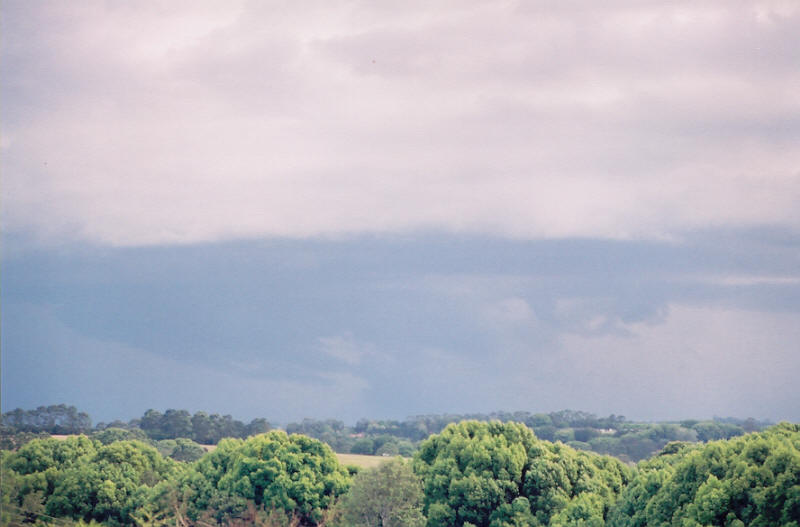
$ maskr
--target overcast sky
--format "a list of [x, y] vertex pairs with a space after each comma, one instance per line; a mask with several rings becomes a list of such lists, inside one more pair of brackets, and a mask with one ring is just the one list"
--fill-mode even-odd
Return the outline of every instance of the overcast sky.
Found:
[[800, 420], [800, 128], [800, 5], [795, 1], [460, 1], [446, 2], [2, 2], [0, 51], [2, 200], [2, 409], [64, 402], [85, 409], [97, 420], [135, 417], [148, 408], [188, 408], [284, 422], [309, 417], [401, 417], [421, 413], [578, 409], [642, 419], [731, 416]]

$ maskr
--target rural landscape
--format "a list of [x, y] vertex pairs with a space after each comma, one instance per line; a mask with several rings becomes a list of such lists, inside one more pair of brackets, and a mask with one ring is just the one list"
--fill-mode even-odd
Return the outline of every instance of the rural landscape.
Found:
[[800, 527], [800, 0], [0, 0], [0, 527]]
[[588, 413], [571, 411], [460, 416], [420, 416], [401, 421], [360, 421], [351, 428], [336, 420], [305, 420], [274, 431], [263, 417], [245, 424], [228, 416], [181, 410], [148, 411], [139, 419], [92, 424], [87, 414], [63, 405], [4, 413], [2, 428], [2, 525], [156, 525], [364, 526], [454, 526], [511, 527], [534, 526], [797, 526], [800, 519], [800, 424], [724, 419], [670, 423], [634, 423], [615, 415], [603, 419]]

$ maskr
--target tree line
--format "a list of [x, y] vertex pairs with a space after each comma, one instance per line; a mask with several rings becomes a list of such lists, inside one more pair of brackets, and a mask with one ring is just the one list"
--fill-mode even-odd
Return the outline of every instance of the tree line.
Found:
[[2, 426], [23, 433], [73, 434], [88, 433], [92, 427], [91, 417], [85, 412], [79, 412], [75, 406], [60, 405], [42, 406], [32, 410], [25, 410], [18, 408], [2, 414]]
[[554, 442], [560, 441], [576, 449], [611, 455], [627, 462], [634, 462], [650, 457], [671, 441], [702, 442], [729, 438], [764, 429], [771, 424], [753, 419], [715, 418], [711, 420], [685, 420], [677, 422], [651, 423], [629, 421], [623, 416], [613, 415], [602, 417], [583, 411], [563, 410], [549, 413], [511, 412], [496, 412], [485, 414], [454, 414], [413, 416], [403, 420], [359, 420], [352, 428], [339, 420], [320, 420], [308, 419], [287, 425], [287, 432], [304, 434], [327, 442], [336, 452], [381, 455], [409, 455], [418, 448], [420, 442], [433, 434], [439, 433], [448, 425], [466, 420], [520, 422], [533, 430], [538, 438]]
[[223, 439], [216, 449], [190, 464], [163, 457], [156, 448], [135, 439], [106, 443], [81, 435], [64, 439], [35, 439], [14, 451], [0, 451], [3, 471], [0, 511], [2, 526], [81, 524], [204, 527], [224, 525], [366, 527], [384, 526], [433, 527], [636, 527], [655, 526], [798, 527], [800, 523], [800, 424], [781, 423], [766, 430], [705, 443], [670, 442], [655, 457], [631, 467], [612, 457], [574, 449], [563, 443], [541, 440], [524, 423], [469, 421], [451, 424], [423, 441], [411, 461], [395, 458], [372, 470], [341, 466], [329, 446], [314, 438], [275, 430], [245, 439]]
[[186, 410], [168, 409], [163, 413], [150, 408], [140, 417], [126, 422], [118, 420], [108, 423], [101, 422], [92, 428], [92, 421], [88, 413], [78, 411], [75, 406], [60, 405], [42, 406], [32, 410], [16, 409], [2, 414], [2, 423], [0, 423], [0, 447], [8, 449], [20, 446], [25, 442], [42, 434], [68, 435], [73, 434], [100, 434], [100, 438], [137, 439], [154, 441], [188, 439], [201, 444], [215, 444], [224, 438], [244, 438], [269, 431], [272, 427], [265, 418], [256, 418], [246, 424], [227, 415], [211, 414], [201, 411], [191, 414]]
[[[730, 438], [765, 428], [769, 423], [748, 419], [720, 418], [661, 423], [635, 422], [614, 414], [603, 418], [583, 411], [563, 410], [549, 413], [499, 412], [480, 414], [419, 415], [402, 420], [376, 420], [360, 419], [353, 427], [334, 419], [306, 419], [288, 424], [285, 429], [289, 434], [298, 433], [321, 440], [337, 452], [372, 455], [411, 456], [423, 440], [442, 431], [448, 425], [466, 420], [520, 422], [533, 430], [538, 438], [554, 442], [559, 441], [577, 449], [615, 456], [627, 463], [649, 458], [671, 441], [702, 442]], [[156, 442], [169, 440], [188, 439], [201, 444], [216, 444], [225, 437], [244, 438], [269, 431], [273, 426], [264, 418], [253, 419], [247, 424], [228, 415], [211, 414], [201, 411], [191, 414], [187, 410], [167, 409], [164, 413], [150, 408], [139, 418], [128, 421], [100, 422], [93, 428], [89, 416], [72, 406], [58, 405], [28, 410], [17, 409], [4, 414], [0, 438], [0, 447], [14, 448], [42, 433], [55, 434], [102, 434], [99, 438], [140, 439]]]

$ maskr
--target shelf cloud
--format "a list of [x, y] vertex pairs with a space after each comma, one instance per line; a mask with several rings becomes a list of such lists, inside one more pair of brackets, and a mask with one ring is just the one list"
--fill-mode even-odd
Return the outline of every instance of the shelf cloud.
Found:
[[792, 0], [495, 1], [455, 0], [428, 2], [189, 0], [141, 2], [4, 0], [0, 6], [0, 62], [2, 197], [2, 398], [7, 407], [69, 402], [104, 420], [140, 415], [147, 407], [219, 411], [286, 422], [307, 416], [349, 419], [449, 412], [579, 409], [651, 420], [731, 415], [800, 420], [795, 380], [800, 377], [800, 3]]

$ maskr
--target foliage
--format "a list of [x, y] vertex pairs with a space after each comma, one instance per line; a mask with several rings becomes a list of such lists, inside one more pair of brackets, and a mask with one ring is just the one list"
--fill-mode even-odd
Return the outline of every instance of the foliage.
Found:
[[[403, 420], [360, 420], [352, 428], [335, 419], [319, 420], [305, 419], [301, 422], [287, 424], [287, 433], [298, 433], [324, 441], [337, 452], [411, 457], [420, 442], [431, 435], [440, 432], [449, 424], [467, 420], [490, 421], [495, 420], [520, 422], [533, 429], [538, 438], [550, 441], [560, 441], [576, 448], [612, 455], [626, 462], [634, 462], [650, 457], [670, 441], [706, 441], [729, 438], [765, 428], [769, 424], [752, 419], [716, 418], [710, 421], [686, 420], [676, 423], [639, 423], [627, 421], [624, 416], [599, 417], [589, 412], [563, 410], [549, 413], [511, 412], [496, 412], [485, 414], [454, 414], [414, 416]], [[248, 424], [234, 419], [229, 415], [210, 414], [200, 411], [192, 415], [186, 410], [167, 409], [164, 413], [150, 409], [139, 419], [97, 424], [93, 436], [106, 443], [121, 439], [136, 439], [156, 442], [170, 439], [187, 438], [202, 444], [215, 444], [225, 437], [243, 438], [270, 431], [270, 424], [263, 418], [254, 419]], [[0, 429], [0, 448], [15, 449], [34, 438], [36, 433], [70, 433], [71, 429], [87, 432], [91, 422], [86, 414], [64, 404], [27, 411], [19, 409], [5, 414]], [[107, 430], [113, 431], [102, 435]]]
[[603, 418], [583, 411], [564, 410], [550, 413], [510, 412], [495, 412], [487, 414], [454, 414], [413, 416], [402, 421], [361, 419], [351, 428], [336, 420], [320, 421], [309, 419], [287, 425], [287, 431], [305, 434], [327, 442], [336, 452], [378, 455], [384, 452], [406, 456], [411, 455], [420, 441], [443, 430], [449, 424], [469, 420], [489, 422], [495, 420], [520, 422], [532, 429], [538, 438], [550, 441], [561, 441], [577, 448], [615, 456], [626, 462], [634, 462], [650, 457], [671, 441], [705, 441], [732, 437], [763, 428], [768, 424], [751, 419], [716, 418], [712, 421], [683, 421], [679, 423], [639, 423], [627, 421], [624, 416], [611, 415]]
[[41, 406], [33, 410], [25, 410], [18, 408], [2, 414], [2, 424], [15, 432], [31, 432], [35, 433], [44, 432], [51, 434], [75, 434], [86, 433], [91, 430], [91, 419], [87, 413], [78, 411], [75, 406], [59, 405]]
[[[88, 437], [34, 439], [12, 451], [0, 451], [0, 525], [51, 525], [75, 522], [79, 525], [143, 525], [296, 527], [302, 525], [419, 525], [426, 513], [428, 526], [520, 527], [525, 526], [641, 527], [650, 526], [800, 527], [800, 425], [783, 423], [762, 432], [701, 444], [695, 436], [714, 437], [761, 426], [755, 421], [722, 420], [653, 424], [619, 423], [617, 432], [582, 435], [591, 427], [586, 414], [567, 414], [535, 414], [538, 425], [572, 429], [576, 446], [629, 437], [655, 445], [670, 437], [689, 440], [667, 442], [656, 455], [638, 465], [634, 474], [617, 460], [542, 440], [523, 424], [470, 421], [451, 425], [422, 443], [412, 465], [395, 460], [376, 468], [347, 473], [327, 446], [315, 439], [276, 431], [246, 439], [224, 439], [213, 453], [202, 455], [202, 448], [189, 439], [163, 439], [154, 446], [126, 438], [143, 434], [133, 423], [129, 429], [105, 428]], [[387, 451], [398, 447], [397, 438], [374, 426], [369, 448]], [[186, 460], [181, 464], [166, 456]]]
[[64, 440], [48, 439], [31, 441], [17, 451], [4, 456], [3, 475], [13, 490], [9, 505], [27, 511], [88, 522], [93, 520], [111, 525], [129, 524], [131, 515], [149, 500], [151, 490], [157, 483], [175, 477], [179, 469], [172, 460], [162, 458], [154, 448], [139, 441], [120, 441], [104, 445], [83, 435]]
[[355, 437], [342, 421], [330, 419], [326, 420], [317, 420], [305, 418], [301, 423], [289, 423], [286, 427], [286, 432], [290, 434], [300, 434], [315, 438], [327, 444], [336, 452], [351, 452], [351, 447], [355, 441]]
[[191, 502], [190, 515], [197, 518], [201, 511], [215, 508], [219, 513], [216, 518], [240, 514], [246, 509], [248, 500], [252, 501], [256, 507], [296, 514], [303, 524], [315, 525], [323, 518], [323, 514], [336, 497], [345, 493], [349, 485], [349, 476], [328, 446], [317, 440], [301, 435], [288, 435], [282, 431], [273, 431], [244, 440], [222, 440], [216, 450], [200, 459], [184, 482]]
[[18, 431], [12, 427], [0, 426], [0, 449], [5, 450], [14, 450], [18, 449], [29, 442], [34, 439], [42, 439], [49, 438], [50, 434], [46, 432], [26, 432]]
[[536, 439], [532, 431], [522, 424], [511, 423], [467, 421], [449, 426], [441, 433], [423, 442], [415, 458], [415, 470], [423, 479], [425, 497], [424, 508], [430, 526], [453, 526], [502, 527], [520, 525], [548, 525], [551, 518], [564, 524], [580, 519], [590, 522], [603, 521], [606, 513], [629, 479], [629, 470], [617, 460], [577, 451], [559, 443], [554, 444]]
[[182, 462], [191, 462], [196, 461], [202, 457], [206, 452], [204, 448], [190, 439], [182, 438], [176, 439], [169, 439], [158, 441], [154, 445], [161, 455]]
[[229, 437], [242, 438], [266, 432], [270, 429], [269, 423], [263, 418], [254, 419], [249, 424], [233, 419], [230, 415], [208, 414], [204, 412], [198, 412], [191, 416], [187, 410], [168, 409], [164, 414], [156, 410], [150, 409], [136, 423], [150, 438], [157, 441], [167, 439], [187, 438], [202, 444], [215, 444], [224, 438]]
[[694, 442], [698, 440], [698, 434], [694, 429], [672, 423], [629, 423], [612, 435], [601, 435], [589, 440], [589, 445], [592, 450], [599, 453], [613, 455], [625, 461], [637, 461], [648, 458], [672, 441]]
[[342, 504], [344, 519], [349, 527], [421, 527], [426, 522], [422, 512], [422, 491], [420, 479], [413, 473], [410, 464], [399, 458], [383, 463], [376, 468], [363, 470], [356, 475], [351, 487]]
[[147, 442], [149, 437], [139, 428], [131, 428], [131, 429], [115, 427], [110, 427], [96, 431], [90, 436], [94, 439], [105, 445], [118, 441], [127, 440], [137, 440]]
[[800, 522], [800, 425], [783, 423], [761, 433], [751, 434], [726, 441], [711, 442], [701, 447], [681, 446], [640, 465], [637, 475], [623, 494], [611, 516], [610, 526], [625, 527], [683, 525], [694, 526], [798, 526]]
[[728, 423], [717, 421], [700, 421], [691, 424], [690, 428], [696, 432], [698, 440], [704, 442], [723, 439], [727, 439], [744, 434], [745, 432], [744, 428], [736, 424]]

